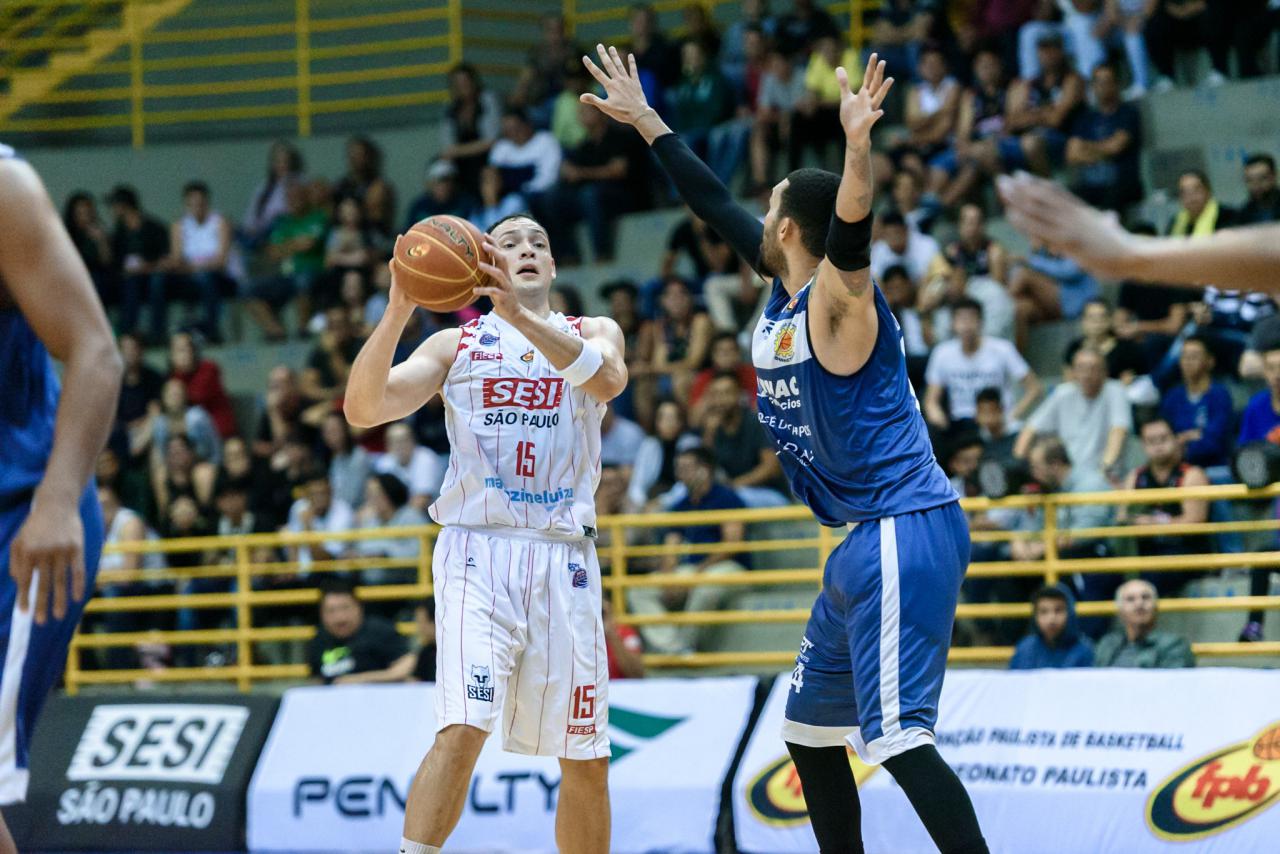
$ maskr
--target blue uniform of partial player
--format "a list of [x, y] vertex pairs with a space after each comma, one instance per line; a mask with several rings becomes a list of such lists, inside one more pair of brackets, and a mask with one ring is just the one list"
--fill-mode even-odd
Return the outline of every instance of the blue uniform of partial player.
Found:
[[[46, 697], [61, 676], [70, 640], [83, 610], [84, 602], [68, 601], [68, 612], [62, 620], [49, 619], [42, 625], [34, 624], [31, 607], [24, 614], [16, 609], [16, 585], [9, 573], [9, 547], [28, 516], [34, 491], [42, 479], [52, 451], [59, 384], [48, 352], [17, 308], [0, 308], [0, 806], [25, 800], [28, 776], [28, 748], [36, 718]], [[86, 589], [92, 592], [104, 536], [103, 521], [92, 481], [81, 496], [80, 513], [83, 524]], [[0, 160], [13, 152], [0, 145]]]
[[959, 589], [969, 558], [969, 531], [956, 494], [935, 459], [925, 424], [907, 376], [901, 331], [879, 289], [873, 285], [878, 328], [876, 343], [865, 365], [850, 377], [832, 374], [820, 364], [810, 345], [807, 311], [812, 282], [793, 297], [775, 280], [771, 298], [754, 332], [752, 355], [758, 378], [758, 415], [777, 444], [779, 457], [793, 491], [826, 526], [849, 526], [849, 534], [830, 556], [793, 673], [783, 733], [785, 741], [813, 747], [839, 746], [847, 739], [865, 762], [876, 763], [931, 742]]

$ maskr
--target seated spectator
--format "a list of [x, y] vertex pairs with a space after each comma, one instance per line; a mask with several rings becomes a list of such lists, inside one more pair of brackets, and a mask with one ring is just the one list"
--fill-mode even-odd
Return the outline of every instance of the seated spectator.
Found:
[[780, 48], [789, 56], [796, 57], [807, 55], [819, 39], [838, 36], [840, 30], [830, 15], [812, 0], [793, 0], [791, 12], [779, 16], [776, 27], [776, 38]]
[[1024, 263], [1015, 266], [1009, 281], [1009, 292], [1016, 304], [1017, 330], [1016, 339], [1020, 349], [1025, 351], [1032, 325], [1059, 319], [1076, 319], [1081, 315], [1086, 304], [1100, 295], [1099, 282], [1068, 257], [1052, 254], [1046, 247], [1036, 246]]
[[924, 404], [925, 415], [931, 426], [944, 431], [952, 428], [958, 422], [969, 422], [976, 418], [977, 394], [985, 388], [994, 387], [1001, 390], [1004, 408], [1009, 411], [1013, 426], [1019, 424], [1043, 391], [1040, 381], [1011, 343], [1003, 339], [982, 335], [982, 307], [975, 300], [963, 299], [952, 306], [951, 315], [954, 337], [938, 344], [930, 356], [926, 373], [927, 388]]
[[951, 143], [957, 128], [959, 109], [963, 89], [949, 73], [946, 57], [940, 45], [927, 43], [919, 52], [916, 81], [907, 88], [905, 121], [908, 134], [900, 148], [921, 158], [921, 166]]
[[879, 238], [874, 241], [871, 248], [870, 263], [871, 273], [878, 280], [891, 265], [902, 265], [910, 274], [913, 284], [918, 288], [931, 278], [933, 273], [945, 265], [938, 242], [929, 235], [911, 231], [903, 215], [897, 212], [890, 212], [879, 219]]
[[658, 26], [657, 13], [650, 3], [634, 3], [630, 6], [628, 19], [629, 27], [628, 51], [635, 59], [647, 103], [658, 106], [660, 111], [666, 108], [665, 91], [676, 83], [680, 75], [680, 66], [677, 48], [670, 42]]
[[480, 206], [472, 222], [482, 231], [486, 232], [498, 222], [506, 218], [529, 210], [529, 204], [521, 193], [504, 193], [502, 173], [495, 167], [487, 165], [480, 173]]
[[[739, 521], [729, 521], [716, 525], [691, 525], [667, 531], [663, 543], [667, 545], [724, 543], [726, 548], [719, 552], [664, 556], [657, 571], [661, 574], [713, 576], [724, 573], [744, 571], [747, 558], [732, 551], [732, 544], [743, 541], [745, 525]], [[677, 477], [686, 490], [686, 496], [670, 509], [674, 512], [701, 510], [727, 510], [743, 508], [744, 502], [733, 490], [715, 479], [715, 459], [710, 449], [693, 448], [679, 453], [676, 462]], [[672, 610], [703, 611], [717, 608], [726, 594], [725, 587], [705, 585], [691, 587], [634, 587], [630, 598], [633, 611], [638, 614], [665, 614]], [[645, 626], [642, 631], [646, 646], [656, 652], [671, 654], [690, 653], [696, 648], [697, 633], [695, 625], [659, 625]]]
[[183, 383], [190, 404], [204, 409], [210, 416], [221, 438], [228, 438], [238, 432], [230, 398], [222, 382], [221, 369], [217, 363], [203, 356], [196, 338], [191, 333], [179, 332], [171, 338], [169, 351], [170, 365], [170, 377]]
[[894, 210], [902, 214], [907, 223], [909, 229], [915, 232], [927, 234], [931, 233], [934, 221], [939, 212], [935, 204], [927, 203], [923, 195], [923, 187], [918, 171], [911, 168], [902, 168], [893, 175], [890, 195]]
[[118, 327], [123, 332], [137, 331], [142, 305], [145, 300], [149, 308], [149, 340], [156, 343], [167, 341], [164, 307], [165, 298], [163, 268], [170, 254], [170, 234], [164, 224], [141, 209], [138, 195], [132, 187], [119, 184], [106, 199], [115, 220], [110, 253], [117, 268], [122, 291], [122, 304]]
[[552, 215], [552, 244], [556, 246], [557, 261], [565, 267], [580, 263], [582, 257], [574, 228], [585, 219], [591, 241], [594, 263], [607, 263], [613, 260], [615, 249], [614, 225], [618, 216], [628, 210], [628, 141], [619, 128], [599, 110], [587, 104], [579, 104], [579, 113], [587, 135], [578, 146], [565, 152], [560, 167], [560, 182], [552, 191], [549, 204]]
[[[340, 306], [332, 306], [324, 312], [325, 325], [317, 342], [308, 356], [299, 387], [302, 394], [307, 400], [315, 404], [331, 404], [343, 397], [351, 367], [364, 342], [355, 335], [347, 312]], [[315, 425], [319, 417], [308, 417], [309, 422]]]
[[542, 15], [540, 23], [540, 38], [530, 49], [508, 100], [511, 105], [527, 110], [539, 126], [545, 127], [548, 123], [551, 101], [564, 89], [566, 69], [579, 64], [585, 49], [570, 39], [564, 16], [558, 13]]
[[1032, 414], [1017, 441], [1014, 453], [1017, 458], [1025, 458], [1037, 433], [1049, 433], [1060, 436], [1077, 469], [1094, 473], [1108, 472], [1118, 462], [1131, 426], [1130, 404], [1119, 381], [1106, 379], [1104, 358], [1095, 350], [1082, 348], [1076, 352], [1072, 364], [1072, 380], [1059, 384]]
[[[335, 303], [342, 276], [349, 271], [355, 271], [366, 276], [374, 265], [375, 257], [373, 244], [362, 205], [356, 198], [348, 196], [340, 199], [335, 207], [335, 221], [326, 238], [324, 256], [324, 276], [317, 294], [322, 305]], [[308, 323], [312, 319], [308, 317], [299, 321]]]
[[410, 654], [413, 660], [413, 669], [407, 681], [422, 682], [435, 682], [437, 669], [437, 630], [435, 618], [435, 606], [434, 597], [428, 596], [414, 607], [414, 617], [418, 649]]
[[748, 507], [774, 507], [787, 505], [789, 491], [774, 447], [755, 415], [753, 407], [745, 401], [738, 375], [732, 371], [717, 374], [708, 387], [700, 425], [704, 447], [712, 451], [717, 467], [728, 478], [728, 484]]
[[1144, 32], [1153, 5], [1146, 0], [1104, 0], [1104, 12], [1099, 24], [1099, 34], [1105, 43], [1114, 50], [1117, 41], [1121, 43], [1127, 62], [1132, 83], [1123, 95], [1125, 100], [1141, 99], [1152, 85], [1151, 72]]
[[629, 625], [617, 623], [614, 617], [611, 599], [606, 595], [602, 600], [602, 616], [610, 680], [626, 678], [644, 678], [645, 668], [643, 657], [644, 644], [637, 629]]
[[844, 67], [849, 73], [850, 88], [861, 86], [861, 66], [851, 48], [844, 47], [838, 33], [831, 32], [820, 36], [814, 41], [804, 73], [806, 94], [797, 104], [791, 120], [792, 160], [802, 166], [805, 152], [812, 148], [820, 168], [835, 168], [836, 160], [832, 153], [833, 149], [843, 151], [844, 135], [839, 121], [840, 87], [834, 71], [838, 67]]
[[472, 197], [466, 194], [459, 179], [459, 170], [452, 160], [441, 158], [432, 162], [427, 168], [424, 192], [412, 202], [404, 222], [405, 232], [418, 222], [435, 215], [450, 215], [468, 220], [473, 214], [475, 203]]
[[158, 458], [166, 446], [170, 436], [180, 435], [187, 439], [198, 459], [216, 464], [221, 460], [221, 439], [209, 414], [203, 408], [189, 403], [183, 383], [178, 379], [170, 379], [164, 384], [159, 405], [154, 407], [151, 415], [142, 430], [135, 432], [131, 439], [131, 448], [135, 456], [148, 446]]
[[1065, 47], [1067, 34], [1062, 22], [1063, 4], [1069, 5], [1072, 0], [1028, 0], [1025, 4], [1028, 8], [1028, 19], [1017, 28], [1017, 64], [1018, 76], [1025, 80], [1035, 79], [1041, 72], [1038, 47], [1041, 40], [1048, 35], [1056, 35], [1062, 38]]
[[[1185, 462], [1182, 447], [1169, 422], [1158, 416], [1144, 422], [1139, 431], [1147, 462], [1131, 471], [1126, 480], [1125, 488], [1131, 490], [1207, 486], [1209, 481], [1203, 469]], [[1163, 502], [1152, 505], [1120, 505], [1116, 519], [1120, 524], [1152, 525], [1175, 525], [1203, 523], [1209, 521], [1209, 501], [1188, 499], [1183, 501]], [[1137, 553], [1144, 557], [1214, 553], [1213, 540], [1207, 535], [1168, 535], [1136, 537]], [[1142, 577], [1151, 582], [1162, 597], [1173, 594], [1199, 575], [1180, 572], [1143, 573]]]
[[140, 429], [152, 410], [152, 405], [159, 402], [165, 377], [145, 362], [142, 342], [136, 333], [123, 333], [117, 337], [124, 370], [117, 408], [117, 426], [129, 432], [134, 432]]
[[976, 397], [975, 419], [984, 448], [984, 456], [997, 460], [1007, 465], [1014, 461], [1013, 449], [1019, 432], [1011, 426], [1005, 412], [1004, 393], [999, 387], [987, 387], [979, 391]]
[[268, 343], [286, 340], [287, 334], [280, 320], [279, 313], [292, 298], [297, 297], [297, 324], [300, 335], [305, 333], [307, 323], [311, 318], [312, 297], [325, 266], [328, 220], [323, 211], [311, 207], [309, 189], [302, 182], [289, 185], [286, 194], [286, 210], [279, 215], [266, 236], [265, 256], [277, 265], [276, 274], [255, 283], [250, 291], [247, 309], [263, 329]]
[[552, 102], [550, 129], [562, 149], [566, 152], [575, 148], [586, 138], [586, 129], [582, 122], [581, 95], [593, 91], [595, 84], [593, 79], [579, 60], [575, 60], [566, 70], [564, 87]]
[[380, 474], [392, 474], [400, 478], [409, 491], [411, 505], [421, 511], [425, 511], [427, 507], [439, 494], [445, 473], [446, 460], [425, 446], [417, 445], [411, 427], [404, 421], [389, 425], [386, 432], [387, 452], [376, 458], [373, 470]]
[[[688, 216], [677, 223], [668, 236], [666, 250], [661, 263], [659, 281], [663, 283], [675, 276], [679, 275], [677, 266], [683, 256], [691, 266], [695, 277], [700, 283], [710, 275], [735, 275], [738, 268], [738, 260], [729, 246], [718, 233], [690, 211]], [[646, 284], [646, 292], [651, 290]]]
[[684, 38], [684, 43], [695, 42], [702, 48], [708, 60], [715, 60], [718, 56], [721, 45], [721, 37], [710, 16], [706, 7], [696, 3], [690, 3], [683, 8]]
[[315, 637], [309, 642], [307, 658], [312, 678], [326, 684], [360, 684], [402, 682], [410, 674], [395, 666], [406, 656], [407, 644], [392, 624], [378, 617], [365, 615], [364, 607], [351, 583], [340, 578], [326, 578], [320, 586], [319, 623]]
[[217, 468], [213, 463], [198, 459], [187, 436], [179, 433], [169, 436], [164, 444], [153, 454], [150, 468], [152, 492], [155, 497], [156, 518], [161, 525], [171, 518], [171, 505], [180, 498], [190, 498], [198, 509], [209, 507], [212, 502], [216, 480]]
[[1226, 366], [1228, 371], [1237, 364], [1243, 369], [1249, 368], [1251, 359], [1246, 359], [1246, 355], [1253, 346], [1254, 328], [1278, 313], [1276, 303], [1264, 293], [1223, 290], [1208, 285], [1201, 293], [1201, 301], [1188, 304], [1190, 320], [1174, 339], [1153, 373], [1153, 380], [1162, 387], [1167, 387], [1174, 381], [1176, 366], [1186, 334], [1194, 335], [1207, 345], [1217, 365]]
[[1204, 80], [1209, 86], [1221, 85], [1229, 74], [1229, 43], [1222, 19], [1227, 13], [1219, 4], [1197, 0], [1154, 0], [1148, 5], [1152, 10], [1146, 24], [1145, 37], [1152, 63], [1160, 76], [1155, 85], [1155, 91], [1160, 92], [1172, 87], [1172, 80], [1175, 75], [1175, 59], [1178, 51], [1208, 49], [1212, 68]]
[[381, 148], [369, 138], [355, 135], [346, 144], [347, 172], [332, 189], [335, 198], [353, 197], [361, 207], [367, 220], [376, 223], [389, 223], [393, 221], [396, 206], [395, 192], [391, 185], [383, 176], [383, 154]]
[[1177, 191], [1180, 209], [1168, 225], [1167, 234], [1174, 237], [1203, 236], [1235, 224], [1235, 214], [1231, 209], [1222, 207], [1212, 193], [1212, 188], [1206, 175], [1198, 170], [1188, 170], [1178, 178]]
[[1072, 119], [1084, 99], [1085, 87], [1083, 80], [1068, 64], [1061, 35], [1051, 32], [1039, 38], [1036, 49], [1041, 72], [1035, 77], [1019, 79], [1010, 87], [1006, 108], [1005, 131], [1019, 139], [1020, 152], [1006, 166], [1025, 166], [1040, 174], [1049, 174], [1050, 170], [1062, 163]]
[[1006, 98], [1008, 86], [1001, 56], [993, 49], [985, 48], [978, 51], [973, 60], [971, 85], [961, 96], [953, 144], [929, 160], [929, 189], [938, 199], [942, 207], [949, 209], [970, 197], [982, 176], [990, 177], [1000, 172], [1002, 162], [1019, 162], [1021, 149], [1017, 138], [1004, 135]]
[[500, 137], [490, 150], [489, 165], [497, 168], [502, 178], [502, 191], [504, 196], [517, 192], [527, 201], [531, 213], [540, 218], [546, 217], [546, 203], [559, 175], [562, 158], [561, 148], [550, 131], [536, 131], [527, 115], [519, 109], [509, 108], [503, 114]]
[[[297, 496], [304, 494], [310, 484], [316, 477], [326, 476], [313, 450], [315, 443], [300, 431], [294, 431], [284, 440], [281, 449], [266, 461], [260, 461], [254, 465], [263, 472], [259, 507], [264, 518], [277, 527], [282, 527], [287, 524], [298, 500]], [[341, 520], [348, 517], [337, 510], [334, 518]]]
[[367, 451], [354, 443], [350, 427], [342, 413], [335, 411], [326, 415], [321, 427], [321, 438], [329, 459], [329, 478], [334, 495], [353, 507], [360, 507], [364, 502], [365, 484], [373, 468]]
[[1262, 353], [1262, 371], [1267, 387], [1251, 397], [1241, 416], [1238, 444], [1242, 446], [1249, 443], [1263, 441], [1280, 444], [1280, 413], [1280, 343], [1275, 343], [1272, 348]]
[[753, 410], [756, 391], [756, 376], [754, 368], [743, 356], [742, 350], [738, 343], [738, 336], [731, 332], [719, 332], [711, 340], [707, 365], [695, 377], [690, 389], [689, 404], [691, 408], [691, 422], [702, 423], [702, 414], [700, 405], [704, 400], [705, 393], [715, 377], [723, 373], [732, 373], [736, 375], [743, 394], [749, 397]]
[[970, 203], [962, 206], [959, 211], [957, 229], [957, 239], [947, 245], [944, 254], [948, 263], [954, 268], [961, 268], [970, 276], [984, 276], [1003, 284], [1007, 281], [1008, 258], [1004, 246], [987, 234], [985, 215], [979, 205]]
[[487, 163], [490, 150], [500, 133], [502, 105], [497, 93], [485, 88], [474, 66], [462, 63], [450, 69], [448, 80], [451, 101], [441, 124], [440, 157], [453, 163], [458, 171], [458, 183], [461, 191], [477, 197], [480, 191], [480, 176]]
[[1277, 180], [1275, 159], [1270, 154], [1256, 153], [1248, 156], [1244, 163], [1244, 179], [1249, 198], [1239, 212], [1238, 224], [1245, 225], [1280, 221], [1280, 189], [1277, 185]]
[[892, 265], [885, 270], [878, 283], [886, 300], [902, 331], [909, 372], [913, 385], [923, 387], [923, 376], [933, 339], [933, 331], [917, 309], [917, 292], [905, 267], [901, 265]]
[[652, 401], [659, 396], [673, 395], [687, 401], [694, 373], [705, 363], [713, 331], [709, 316], [695, 306], [689, 287], [682, 279], [673, 277], [665, 281], [661, 294], [661, 309], [657, 319], [647, 322], [642, 329], [636, 369], [631, 376], [637, 381], [635, 393], [638, 409], [652, 412]]
[[672, 491], [677, 485], [675, 462], [680, 452], [698, 446], [699, 440], [695, 434], [688, 432], [684, 407], [674, 399], [665, 399], [656, 406], [654, 435], [646, 437], [636, 454], [627, 491], [627, 508], [629, 512], [640, 512], [665, 506], [683, 497]]
[[[410, 503], [409, 489], [398, 476], [387, 472], [369, 477], [365, 489], [365, 503], [358, 511], [355, 518], [356, 526], [363, 529], [381, 529], [424, 526], [431, 523], [425, 513]], [[348, 554], [363, 558], [391, 558], [407, 562], [417, 558], [420, 552], [420, 539], [416, 536], [397, 537], [389, 531], [386, 536], [349, 542]], [[367, 568], [360, 571], [360, 582], [366, 584], [411, 583], [417, 573], [416, 569]]]
[[1074, 339], [1066, 348], [1063, 361], [1065, 366], [1064, 377], [1070, 379], [1070, 366], [1077, 351], [1083, 347], [1089, 347], [1103, 355], [1106, 362], [1108, 378], [1119, 380], [1128, 387], [1137, 377], [1147, 373], [1146, 359], [1141, 347], [1131, 340], [1119, 338], [1114, 332], [1111, 309], [1107, 302], [1100, 298], [1094, 298], [1087, 303], [1080, 317], [1081, 336]]
[[1147, 581], [1137, 579], [1126, 582], [1117, 590], [1115, 596], [1120, 627], [1099, 640], [1095, 650], [1094, 665], [1100, 667], [1158, 668], [1183, 668], [1195, 666], [1195, 658], [1189, 643], [1183, 638], [1156, 628], [1158, 596], [1154, 587]]
[[758, 34], [761, 41], [772, 40], [776, 30], [776, 18], [769, 14], [769, 0], [745, 0], [740, 5], [741, 13], [727, 28], [722, 39], [719, 56], [721, 70], [725, 77], [740, 88], [744, 88], [750, 61], [748, 42], [753, 39], [752, 33]]
[[748, 131], [745, 126], [733, 120], [736, 102], [732, 87], [711, 61], [703, 44], [697, 41], [686, 41], [681, 47], [682, 77], [668, 95], [671, 126], [724, 183], [730, 183], [743, 156]]
[[938, 459], [954, 490], [962, 497], [974, 497], [980, 495], [981, 491], [977, 476], [984, 449], [980, 436], [975, 430], [962, 428], [947, 435], [937, 441]]
[[1161, 403], [1161, 414], [1171, 427], [1188, 463], [1194, 466], [1209, 467], [1225, 467], [1230, 464], [1231, 432], [1233, 421], [1233, 404], [1230, 392], [1225, 386], [1212, 380], [1214, 357], [1206, 341], [1193, 336], [1184, 340], [1179, 360], [1182, 382], [1165, 393]]
[[108, 307], [120, 305], [120, 292], [116, 277], [110, 237], [100, 221], [94, 197], [86, 191], [77, 191], [67, 198], [63, 213], [63, 224], [88, 272], [101, 301]]
[[278, 140], [272, 143], [268, 154], [266, 176], [254, 190], [238, 229], [242, 240], [250, 249], [267, 240], [277, 221], [289, 210], [288, 193], [294, 186], [306, 187], [303, 158], [300, 153], [292, 144], [282, 140]]
[[[321, 468], [314, 468], [305, 477], [303, 495], [294, 501], [288, 512], [288, 520], [283, 529], [287, 533], [300, 533], [317, 532], [336, 533], [348, 531], [354, 527], [356, 520], [352, 507], [345, 502], [334, 497], [327, 475]], [[290, 547], [292, 561], [298, 563], [304, 576], [313, 561], [340, 558], [347, 549], [348, 544], [337, 540]]]
[[806, 94], [804, 77], [779, 49], [769, 50], [761, 79], [749, 144], [752, 182], [757, 189], [772, 187], [775, 181], [774, 162], [779, 152], [788, 152], [788, 170], [799, 168], [801, 151], [797, 146], [794, 134], [794, 116], [798, 106]]
[[607, 406], [601, 422], [601, 437], [600, 456], [601, 464], [619, 466], [628, 475], [638, 452], [646, 437], [644, 430], [635, 422], [619, 415], [612, 406]]
[[912, 0], [891, 0], [880, 5], [879, 10], [870, 10], [875, 16], [871, 31], [870, 45], [886, 63], [886, 73], [898, 80], [908, 80], [917, 69], [922, 45], [926, 38], [936, 11], [934, 3], [919, 3]]
[[255, 457], [270, 458], [282, 449], [286, 440], [292, 436], [298, 435], [303, 437], [304, 441], [314, 435], [311, 428], [304, 424], [303, 419], [307, 404], [299, 387], [296, 371], [285, 365], [277, 365], [268, 373], [267, 388], [254, 433], [252, 450]]
[[219, 321], [223, 298], [236, 294], [237, 284], [231, 273], [232, 227], [219, 211], [211, 209], [209, 187], [202, 182], [193, 180], [183, 188], [184, 216], [172, 224], [170, 236], [170, 255], [163, 267], [167, 274], [163, 299], [157, 300], [153, 294], [153, 322], [161, 329], [167, 328], [167, 303], [172, 299], [199, 300], [203, 310], [202, 330], [212, 343], [222, 342]]
[[917, 309], [926, 318], [933, 338], [937, 341], [949, 339], [953, 326], [951, 316], [955, 306], [968, 301], [978, 302], [982, 310], [982, 330], [984, 335], [1011, 341], [1014, 336], [1016, 311], [1015, 304], [1005, 287], [993, 279], [985, 276], [971, 276], [961, 267], [952, 267], [937, 255], [935, 267], [928, 280], [919, 290]]
[[1093, 104], [1080, 110], [1071, 127], [1066, 149], [1066, 163], [1076, 168], [1071, 190], [1094, 206], [1120, 212], [1143, 197], [1143, 189], [1140, 174], [1139, 154], [1141, 149], [1141, 116], [1135, 106], [1122, 102], [1118, 74], [1113, 66], [1101, 64], [1094, 69], [1092, 77]]
[[1074, 597], [1064, 584], [1041, 587], [1030, 597], [1033, 613], [1031, 631], [1018, 642], [1009, 665], [1010, 670], [1088, 667], [1093, 666], [1093, 645], [1079, 630]]

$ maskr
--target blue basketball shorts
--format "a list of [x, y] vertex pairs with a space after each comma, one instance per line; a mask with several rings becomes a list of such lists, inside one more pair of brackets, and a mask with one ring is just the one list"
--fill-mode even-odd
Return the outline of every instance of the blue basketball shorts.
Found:
[[815, 747], [851, 745], [865, 763], [876, 764], [915, 747], [932, 742], [960, 585], [968, 564], [970, 545], [967, 521], [957, 502], [931, 509], [854, 525], [826, 563], [822, 590], [812, 610], [791, 680], [782, 734], [785, 741]]
[[[67, 615], [61, 620], [48, 619], [40, 626], [32, 620], [36, 585], [46, 583], [39, 573], [31, 591], [31, 606], [24, 613], [16, 607], [17, 587], [9, 572], [10, 545], [29, 514], [30, 502], [22, 501], [17, 504], [0, 509], [0, 806], [25, 801], [28, 779], [28, 750], [38, 714], [51, 690], [58, 682], [63, 671], [71, 638], [83, 612], [85, 602], [69, 601]], [[84, 560], [86, 572], [86, 600], [93, 592], [104, 535], [103, 522], [95, 488], [92, 482], [81, 496], [80, 513], [84, 531]]]

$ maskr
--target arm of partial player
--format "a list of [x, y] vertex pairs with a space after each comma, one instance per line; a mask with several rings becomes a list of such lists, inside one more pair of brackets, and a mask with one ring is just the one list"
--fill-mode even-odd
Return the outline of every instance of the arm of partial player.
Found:
[[625, 346], [623, 333], [616, 322], [606, 317], [583, 317], [581, 327], [581, 338], [560, 330], [547, 321], [527, 311], [521, 311], [519, 319], [514, 324], [536, 349], [559, 371], [566, 369], [577, 359], [586, 343], [596, 347], [603, 355], [603, 364], [581, 388], [601, 403], [608, 403], [625, 389], [628, 378], [624, 355]]
[[38, 567], [53, 573], [39, 586], [36, 621], [43, 622], [50, 591], [54, 596], [54, 617], [61, 618], [66, 609], [65, 570], [70, 569], [77, 601], [84, 596], [83, 535], [79, 519], [79, 501], [112, 426], [123, 368], [110, 328], [91, 279], [35, 171], [22, 161], [0, 163], [0, 279], [47, 350], [65, 366], [61, 399], [57, 411], [52, 452], [43, 477], [33, 497], [31, 513], [10, 550], [10, 572], [18, 585], [18, 605], [25, 610], [32, 571]]
[[344, 413], [352, 427], [369, 428], [404, 418], [416, 411], [441, 390], [459, 345], [462, 330], [455, 328], [439, 331], [428, 338], [401, 364], [392, 366], [395, 349], [415, 306], [401, 295], [393, 282], [389, 304], [383, 316], [355, 359], [350, 372], [343, 403]]

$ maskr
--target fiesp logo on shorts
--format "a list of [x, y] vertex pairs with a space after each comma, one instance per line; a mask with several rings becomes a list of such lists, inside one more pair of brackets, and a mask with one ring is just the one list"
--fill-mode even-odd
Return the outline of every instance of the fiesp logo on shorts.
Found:
[[[781, 758], [765, 767], [749, 784], [746, 795], [751, 809], [756, 818], [763, 823], [775, 827], [786, 827], [798, 825], [808, 822], [809, 818], [800, 780], [791, 757]], [[869, 766], [862, 762], [851, 749], [846, 748], [856, 785], [860, 787], [876, 770], [876, 766]]]
[[484, 378], [482, 385], [482, 399], [484, 409], [514, 406], [529, 410], [549, 410], [558, 408], [562, 400], [564, 381], [561, 377], [546, 377], [542, 378]]
[[1147, 802], [1146, 822], [1154, 835], [1170, 841], [1183, 841], [1197, 839], [1222, 831], [1251, 818], [1273, 805], [1280, 796], [1280, 720], [1270, 725], [1251, 739], [1216, 751], [1180, 769], [1159, 785]]

